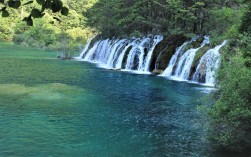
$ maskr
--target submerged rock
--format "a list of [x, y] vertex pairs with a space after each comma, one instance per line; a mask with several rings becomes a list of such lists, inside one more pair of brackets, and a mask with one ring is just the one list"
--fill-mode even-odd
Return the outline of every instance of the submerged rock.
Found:
[[152, 73], [152, 74], [157, 75], [164, 73], [163, 72], [163, 70], [154, 69]]

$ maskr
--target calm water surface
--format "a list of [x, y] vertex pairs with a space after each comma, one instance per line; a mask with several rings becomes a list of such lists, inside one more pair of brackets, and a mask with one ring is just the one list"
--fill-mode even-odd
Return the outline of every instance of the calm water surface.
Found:
[[59, 157], [63, 156], [104, 157], [206, 157], [222, 157], [223, 155], [213, 153], [206, 139], [205, 127], [207, 123], [207, 119], [201, 112], [197, 110], [197, 106], [204, 103], [208, 94], [207, 88], [201, 86], [179, 82], [170, 81], [164, 78], [142, 75], [137, 75], [121, 72], [99, 69], [91, 64], [73, 61], [63, 61], [55, 59], [58, 54], [53, 52], [39, 51], [32, 49], [27, 49], [7, 44], [0, 44], [0, 157], [7, 157], [48, 156]]

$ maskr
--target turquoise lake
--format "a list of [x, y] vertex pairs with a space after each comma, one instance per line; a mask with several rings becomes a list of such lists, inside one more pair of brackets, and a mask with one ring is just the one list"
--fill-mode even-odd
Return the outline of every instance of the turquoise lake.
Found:
[[83, 157], [196, 157], [223, 157], [228, 156], [219, 152], [215, 153], [207, 139], [206, 129], [208, 121], [206, 116], [198, 110], [198, 106], [207, 104], [210, 89], [203, 86], [181, 82], [170, 81], [165, 78], [148, 75], [139, 75], [116, 71], [101, 69], [92, 64], [75, 61], [63, 61], [56, 58], [59, 53], [55, 52], [43, 51], [2, 43], [0, 47], [0, 157], [26, 157], [30, 156], [43, 157], [60, 157], [64, 156]]

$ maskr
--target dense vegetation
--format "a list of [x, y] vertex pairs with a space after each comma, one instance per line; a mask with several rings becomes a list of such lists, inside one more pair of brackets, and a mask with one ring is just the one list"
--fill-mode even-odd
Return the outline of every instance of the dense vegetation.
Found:
[[209, 127], [210, 138], [217, 143], [218, 146], [229, 149], [235, 151], [248, 151], [250, 154], [251, 140], [251, 74], [251, 48], [250, 44], [251, 40], [251, 36], [250, 32], [244, 35], [240, 35], [235, 37], [230, 43], [228, 47], [224, 50], [223, 54], [222, 67], [220, 70], [218, 78], [218, 85], [219, 90], [214, 94], [216, 101], [212, 107], [209, 113], [212, 119], [210, 129]]
[[223, 54], [222, 67], [219, 74], [218, 81], [218, 85], [219, 91], [215, 93], [216, 101], [209, 113], [212, 119], [210, 130], [210, 135], [212, 140], [216, 141], [219, 145], [234, 151], [246, 151], [250, 153], [251, 143], [251, 75], [251, 44], [250, 46], [251, 38], [251, 19], [250, 21], [251, 13], [251, 1], [246, 1], [247, 6], [244, 7], [244, 15], [241, 20], [242, 20], [239, 27], [239, 32], [236, 31], [231, 34], [231, 38], [229, 46], [224, 50]]
[[183, 0], [155, 0], [151, 1], [147, 0], [132, 0], [128, 1], [118, 0], [108, 1], [104, 0], [100, 0], [90, 9], [85, 14], [88, 18], [87, 23], [90, 27], [94, 27], [100, 31], [104, 35], [110, 36], [127, 35], [137, 35], [151, 33], [160, 34], [160, 33], [168, 35], [181, 33], [192, 34], [208, 33], [206, 34], [218, 33], [222, 34], [232, 27], [240, 18], [243, 9], [240, 9], [243, 7], [238, 0], [206, 0], [208, 1], [200, 0], [193, 0], [189, 1]]
[[39, 7], [39, 5], [30, 6], [19, 9], [13, 9], [9, 8], [10, 17], [5, 19], [0, 19], [0, 40], [8, 41], [12, 40], [19, 44], [51, 49], [59, 49], [63, 47], [65, 49], [75, 48], [78, 44], [86, 42], [87, 38], [96, 33], [100, 33], [104, 36], [111, 37], [115, 36], [119, 37], [138, 36], [149, 34], [162, 34], [166, 35], [183, 34], [189, 37], [199, 34], [203, 35], [206, 34], [211, 35], [213, 44], [224, 39], [229, 39], [229, 43], [222, 53], [222, 67], [219, 74], [217, 86], [219, 90], [214, 95], [215, 103], [208, 113], [211, 117], [211, 123], [209, 131], [210, 137], [218, 146], [237, 151], [251, 150], [251, 63], [251, 0], [191, 0], [126, 0], [97, 0], [74, 0], [66, 2], [70, 10], [67, 17], [57, 15], [63, 22], [53, 19], [54, 13], [50, 11], [46, 11], [43, 18], [34, 20], [34, 27], [29, 27], [20, 20], [28, 15], [33, 7]]
[[[82, 12], [91, 7], [96, 0], [73, 0], [69, 1], [63, 1], [65, 6], [70, 9], [66, 16], [56, 13], [52, 10], [48, 9], [43, 11], [43, 18], [37, 18], [31, 17], [33, 26], [29, 26], [29, 22], [27, 22], [27, 17], [30, 17], [34, 11], [32, 10], [41, 10], [42, 6], [38, 3], [34, 2], [27, 5], [23, 5], [18, 8], [7, 7], [6, 10], [9, 14], [8, 18], [1, 18], [0, 23], [0, 41], [13, 41], [16, 43], [27, 46], [37, 47], [43, 49], [54, 49], [66, 51], [75, 51], [79, 45], [84, 44], [93, 34], [93, 30], [85, 25], [85, 18], [82, 14]], [[22, 4], [29, 2], [28, 0], [23, 0]], [[6, 6], [0, 4], [0, 8]]]

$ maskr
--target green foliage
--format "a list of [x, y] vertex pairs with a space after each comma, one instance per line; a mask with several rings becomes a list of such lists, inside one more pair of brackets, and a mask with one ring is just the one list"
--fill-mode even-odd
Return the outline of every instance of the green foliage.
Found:
[[227, 32], [230, 36], [233, 31], [238, 32], [238, 28], [240, 23], [241, 23], [242, 10], [228, 7], [224, 7], [220, 9], [219, 8], [215, 8], [211, 10], [210, 9], [210, 14], [209, 18], [210, 23], [207, 23], [207, 29], [210, 30], [210, 34], [219, 34], [223, 35]]
[[247, 5], [245, 13], [242, 19], [241, 27], [240, 28], [240, 32], [243, 33], [245, 32], [251, 34], [251, 1], [246, 0], [246, 3]]
[[[245, 42], [249, 42], [251, 41], [249, 37], [240, 36], [239, 39], [234, 40], [230, 43], [230, 47], [224, 51], [223, 58], [223, 64], [219, 74], [218, 81], [218, 86], [219, 90], [214, 94], [218, 97], [216, 102], [210, 111], [211, 121], [210, 134], [210, 138], [214, 141], [220, 146], [236, 151], [250, 150], [251, 146], [251, 89], [251, 74], [250, 65], [246, 63], [251, 60], [250, 48], [246, 46]], [[247, 53], [250, 55], [245, 55]]]
[[240, 34], [237, 39], [239, 44], [239, 47], [243, 48], [241, 49], [242, 51], [242, 55], [244, 59], [245, 63], [245, 66], [250, 68], [251, 66], [251, 48], [250, 41], [251, 43], [251, 38], [249, 34]]
[[11, 41], [12, 39], [12, 37], [14, 33], [13, 31], [9, 26], [5, 25], [5, 21], [0, 21], [0, 41]]
[[[63, 6], [63, 2], [60, 0], [36, 0], [37, 4], [41, 6], [41, 9], [39, 9], [33, 8], [28, 16], [23, 19], [24, 22], [25, 20], [28, 26], [33, 26], [33, 19], [36, 18], [40, 18], [44, 16], [45, 9], [50, 10], [54, 13], [56, 13], [61, 11], [61, 14], [67, 16], [69, 11], [67, 7]], [[9, 8], [18, 9], [24, 6], [33, 4], [34, 1], [29, 1], [23, 0], [23, 5], [21, 0], [8, 0], [6, 1], [0, 1], [1, 6], [2, 4], [2, 9], [0, 9], [0, 12], [2, 12], [2, 17], [7, 17], [11, 15], [7, 9]], [[59, 18], [55, 17], [53, 18], [57, 19]]]
[[[143, 0], [132, 0], [128, 1], [118, 0], [109, 1], [103, 0], [99, 0], [95, 5], [85, 12], [87, 18], [87, 25], [95, 28], [105, 36], [119, 36], [136, 34], [133, 32], [139, 32], [142, 34], [150, 34], [148, 33], [170, 35], [183, 33], [188, 34], [194, 33], [196, 34], [213, 32], [217, 28], [215, 33], [227, 31], [226, 30], [230, 27], [238, 20], [240, 19], [240, 14], [239, 12], [241, 7], [240, 2], [236, 1], [222, 0], [224, 1], [210, 0], [206, 1], [200, 0], [193, 0], [189, 1], [181, 0], [168, 0], [170, 1], [156, 0], [151, 1]], [[213, 19], [216, 15], [217, 19]], [[221, 21], [225, 19], [225, 22]]]
[[[64, 1], [64, 5], [68, 5], [68, 8], [62, 7], [61, 11], [62, 15], [53, 13], [53, 11], [48, 9], [41, 12], [41, 9], [39, 9], [44, 1], [35, 1], [39, 3], [27, 1], [22, 2], [22, 6], [17, 9], [13, 9], [7, 6], [7, 9], [10, 14], [9, 18], [2, 18], [0, 22], [0, 41], [13, 41], [21, 45], [36, 47], [44, 49], [50, 49], [63, 50], [62, 46], [66, 45], [66, 51], [72, 52], [73, 51], [78, 51], [77, 47], [82, 44], [85, 44], [88, 39], [94, 34], [94, 30], [84, 25], [86, 18], [82, 14], [82, 9], [86, 9], [92, 6], [95, 1], [77, 0], [79, 1]], [[65, 45], [61, 40], [62, 34], [66, 33], [67, 39]], [[26, 26], [28, 22], [30, 26], [33, 25], [33, 27]], [[23, 18], [25, 22], [21, 22]], [[25, 2], [27, 4], [24, 8]], [[1, 3], [0, 6], [1, 9]]]
[[[15, 22], [17, 22], [17, 18], [19, 18], [15, 15], [11, 14], [8, 18], [1, 18], [0, 23], [0, 41], [11, 41], [13, 38], [14, 32], [13, 27]], [[9, 9], [9, 12], [16, 14], [17, 12], [17, 10], [13, 9]]]

